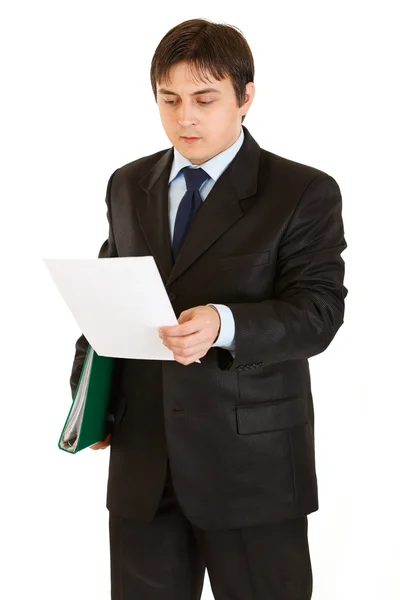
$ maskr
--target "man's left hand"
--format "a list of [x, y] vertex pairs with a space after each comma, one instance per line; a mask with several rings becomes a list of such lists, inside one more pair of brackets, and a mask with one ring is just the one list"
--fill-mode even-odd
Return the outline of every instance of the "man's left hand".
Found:
[[159, 329], [159, 334], [165, 346], [169, 348], [174, 354], [174, 359], [184, 365], [188, 365], [205, 356], [218, 337], [220, 329], [220, 317], [217, 310], [209, 306], [199, 306], [183, 311], [180, 315], [178, 321], [178, 325], [172, 326], [166, 326]]

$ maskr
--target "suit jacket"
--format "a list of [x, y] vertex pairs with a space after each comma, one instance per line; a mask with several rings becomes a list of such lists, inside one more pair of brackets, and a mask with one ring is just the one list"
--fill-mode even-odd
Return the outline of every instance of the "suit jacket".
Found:
[[[341, 212], [342, 204], [339, 186], [331, 176], [316, 168], [295, 162], [262, 149], [244, 126], [245, 139], [240, 150], [217, 181], [199, 211], [177, 259], [173, 265], [168, 218], [168, 179], [173, 157], [173, 147], [138, 159], [114, 171], [108, 183], [106, 197], [109, 236], [100, 249], [99, 258], [153, 255], [177, 317], [188, 308], [213, 302], [229, 305], [235, 320], [235, 358], [228, 350], [214, 346], [199, 362], [186, 366], [174, 361], [116, 359], [111, 408], [113, 419], [106, 507], [124, 517], [141, 522], [151, 522], [163, 492], [168, 457], [176, 496], [188, 519], [202, 529], [236, 528], [303, 516], [319, 509], [314, 444], [314, 415], [308, 359], [326, 350], [344, 319], [344, 262], [340, 255], [346, 247]], [[70, 383], [74, 394], [88, 342], [82, 335], [77, 342]]]

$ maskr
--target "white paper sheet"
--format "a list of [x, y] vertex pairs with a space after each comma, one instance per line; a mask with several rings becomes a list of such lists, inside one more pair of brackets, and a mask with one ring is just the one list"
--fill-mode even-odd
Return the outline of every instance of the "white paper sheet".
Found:
[[152, 256], [130, 257], [91, 259], [43, 259], [58, 289], [73, 315], [78, 325], [90, 344], [99, 355], [121, 358], [130, 358], [174, 360], [172, 351], [165, 346], [159, 337], [158, 328], [177, 324], [177, 319], [155, 262]]

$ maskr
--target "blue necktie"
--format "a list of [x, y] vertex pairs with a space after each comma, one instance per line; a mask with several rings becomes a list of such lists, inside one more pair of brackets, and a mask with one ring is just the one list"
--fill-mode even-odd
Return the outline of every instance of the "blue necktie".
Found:
[[185, 238], [198, 210], [202, 204], [202, 199], [199, 192], [199, 189], [203, 183], [209, 176], [202, 168], [183, 167], [182, 172], [186, 181], [187, 190], [182, 199], [179, 205], [176, 217], [173, 236], [172, 247], [175, 262]]

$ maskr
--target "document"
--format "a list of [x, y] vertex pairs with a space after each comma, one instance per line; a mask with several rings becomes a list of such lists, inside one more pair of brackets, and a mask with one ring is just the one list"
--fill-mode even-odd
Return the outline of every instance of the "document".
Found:
[[153, 256], [92, 259], [43, 259], [57, 288], [89, 343], [99, 356], [136, 359], [174, 360], [173, 352], [164, 345], [158, 334], [158, 327], [178, 324], [175, 314]]

